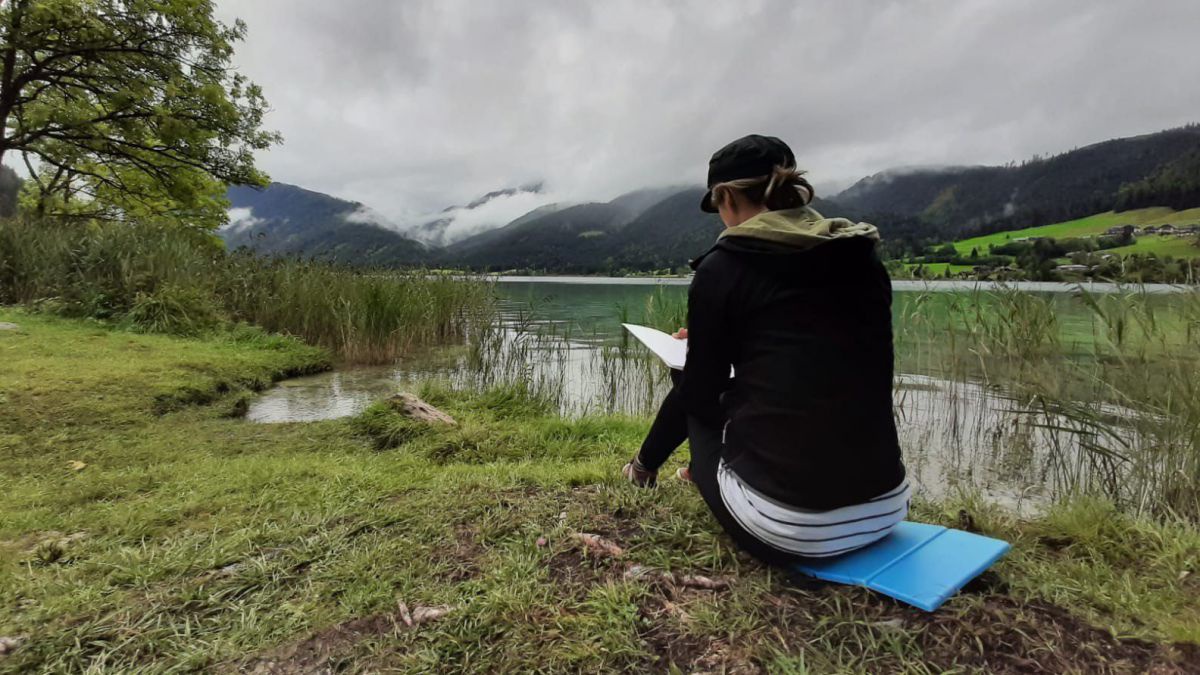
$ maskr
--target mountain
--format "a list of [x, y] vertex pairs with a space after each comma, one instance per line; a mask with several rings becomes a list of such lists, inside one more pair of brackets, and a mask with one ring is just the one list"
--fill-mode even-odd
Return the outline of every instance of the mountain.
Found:
[[678, 192], [680, 188], [658, 188], [639, 190], [624, 194], [608, 202], [593, 202], [569, 206], [553, 205], [537, 209], [500, 228], [489, 230], [446, 247], [440, 258], [447, 264], [487, 270], [520, 269], [542, 269], [562, 272], [587, 273], [614, 270], [614, 251], [620, 248], [624, 230], [649, 209]]
[[[231, 189], [233, 222], [221, 233], [232, 248], [243, 244], [263, 253], [312, 255], [359, 264], [386, 266], [432, 265], [490, 271], [520, 269], [580, 274], [678, 269], [711, 246], [722, 226], [716, 216], [699, 212], [700, 187], [672, 187], [637, 190], [604, 202], [546, 204], [539, 184], [493, 191], [463, 205], [448, 208], [429, 220], [401, 233], [365, 206], [285, 184], [272, 184], [267, 190]], [[882, 254], [893, 259], [923, 255], [931, 244], [1079, 218], [1106, 211], [1161, 206], [1183, 209], [1200, 206], [1200, 124], [1146, 135], [1106, 141], [1053, 156], [1000, 166], [923, 167], [891, 169], [862, 179], [829, 199], [818, 199], [813, 206], [827, 216], [840, 216], [878, 224], [884, 239]]]
[[890, 170], [862, 179], [833, 198], [846, 208], [867, 215], [883, 225], [893, 222], [898, 234], [915, 238], [952, 239], [1064, 221], [1118, 208], [1165, 205], [1181, 208], [1200, 205], [1200, 182], [1195, 171], [1200, 165], [1200, 124], [1155, 133], [1106, 141], [1053, 156], [1005, 166], [983, 166]]
[[657, 270], [678, 268], [705, 251], [714, 243], [723, 226], [718, 216], [700, 211], [699, 203], [706, 190], [701, 188], [692, 188], [677, 192], [646, 210], [627, 226], [622, 240], [614, 250], [613, 259], [618, 267], [639, 270]]
[[447, 247], [442, 257], [451, 263], [477, 269], [503, 269], [526, 268], [582, 273], [598, 271], [609, 247], [609, 240], [623, 223], [625, 211], [609, 203], [586, 203], [563, 208], [537, 217], [519, 219], [501, 228], [490, 230]]
[[368, 266], [397, 266], [423, 263], [428, 258], [428, 250], [424, 245], [385, 226], [385, 221], [360, 203], [344, 200], [284, 183], [273, 183], [264, 189], [236, 186], [230, 188], [227, 195], [231, 203], [231, 223], [218, 232], [230, 250], [245, 247], [266, 255], [298, 255]]
[[[507, 188], [486, 193], [463, 206], [453, 206], [445, 208], [437, 217], [412, 227], [408, 234], [429, 246], [436, 247], [445, 246], [474, 234], [504, 225], [509, 220], [493, 210], [489, 215], [485, 208], [508, 198], [526, 195], [540, 195], [544, 185], [540, 182], [512, 188]], [[456, 220], [460, 225], [457, 232], [450, 231]], [[461, 226], [464, 218], [472, 223], [468, 226]]]

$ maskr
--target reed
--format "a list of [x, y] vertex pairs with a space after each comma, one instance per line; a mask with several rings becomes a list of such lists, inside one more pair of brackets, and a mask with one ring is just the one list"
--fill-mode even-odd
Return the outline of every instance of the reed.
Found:
[[[1115, 295], [1091, 296], [1081, 290], [1072, 296], [1027, 293], [1003, 288], [967, 293], [926, 293], [902, 296], [895, 309], [897, 372], [895, 408], [908, 464], [929, 497], [954, 497], [960, 490], [979, 491], [1019, 509], [1039, 508], [1080, 495], [1098, 495], [1131, 512], [1200, 517], [1200, 353], [1193, 336], [1200, 332], [1200, 293], [1193, 291], [1164, 298], [1129, 289]], [[564, 414], [604, 413], [653, 414], [670, 384], [667, 370], [642, 348], [624, 337], [579, 339], [534, 320], [535, 310], [488, 329], [487, 337], [474, 343], [468, 371], [474, 387], [519, 385], [544, 395]], [[613, 321], [635, 320], [669, 331], [685, 323], [686, 308], [681, 294], [657, 290], [648, 297], [640, 318], [628, 307], [618, 307]], [[1063, 311], [1069, 302], [1091, 309], [1087, 313]]]
[[9, 220], [0, 222], [0, 303], [26, 305], [62, 314], [118, 321], [137, 329], [184, 334], [198, 334], [234, 322], [250, 323], [325, 347], [347, 361], [358, 363], [388, 363], [417, 347], [463, 340], [471, 324], [490, 321], [494, 294], [488, 282], [412, 272], [349, 269], [319, 262], [294, 259], [264, 259], [242, 252], [228, 253], [212, 237], [145, 224], [72, 224]]
[[[1094, 295], [1081, 288], [1069, 298], [1020, 292], [1007, 288], [940, 299], [919, 296], [897, 323], [898, 371], [925, 374], [949, 385], [947, 394], [926, 403], [933, 407], [929, 418], [946, 423], [953, 452], [986, 461], [972, 468], [997, 467], [1003, 458], [1024, 445], [1025, 479], [1056, 498], [1095, 493], [1135, 512], [1174, 513], [1200, 519], [1200, 350], [1195, 339], [1200, 291], [1190, 290], [1165, 298], [1130, 288], [1114, 294]], [[1055, 303], [1078, 302], [1090, 310], [1084, 324], [1060, 325]], [[970, 408], [975, 414], [963, 416], [956, 396], [966, 388], [983, 398]]]

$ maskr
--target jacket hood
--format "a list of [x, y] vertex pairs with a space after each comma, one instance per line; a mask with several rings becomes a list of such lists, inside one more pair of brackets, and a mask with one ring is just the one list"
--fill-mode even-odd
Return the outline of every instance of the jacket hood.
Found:
[[861, 237], [876, 243], [881, 238], [875, 225], [854, 222], [844, 218], [825, 218], [814, 209], [806, 206], [794, 209], [763, 212], [734, 227], [726, 228], [717, 240], [744, 239], [755, 239], [784, 245], [795, 250], [807, 250], [834, 240]]

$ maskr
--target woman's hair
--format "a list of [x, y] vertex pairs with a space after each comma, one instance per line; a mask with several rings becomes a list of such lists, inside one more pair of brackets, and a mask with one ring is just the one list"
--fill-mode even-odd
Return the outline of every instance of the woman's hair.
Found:
[[717, 184], [712, 187], [712, 202], [715, 207], [723, 203], [733, 191], [740, 192], [744, 198], [756, 205], [760, 204], [773, 211], [797, 208], [807, 205], [813, 200], [815, 193], [812, 187], [803, 176], [805, 172], [793, 166], [786, 167], [776, 165], [770, 174], [765, 176], [733, 180]]

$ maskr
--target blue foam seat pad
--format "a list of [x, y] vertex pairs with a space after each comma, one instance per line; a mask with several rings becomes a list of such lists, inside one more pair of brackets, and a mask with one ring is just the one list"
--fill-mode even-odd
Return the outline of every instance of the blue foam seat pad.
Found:
[[940, 526], [903, 521], [886, 537], [863, 548], [833, 558], [817, 559], [796, 565], [798, 571], [827, 581], [864, 586], [927, 611], [934, 611], [967, 583], [988, 568], [1011, 548], [1008, 543], [1000, 540]]

